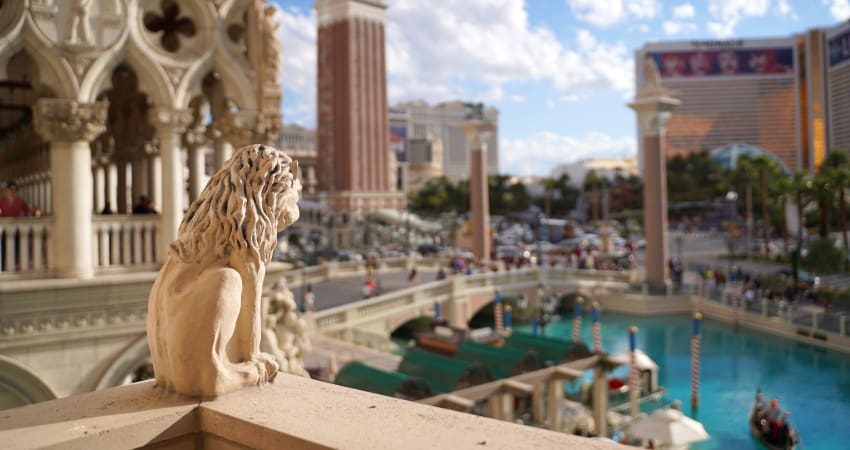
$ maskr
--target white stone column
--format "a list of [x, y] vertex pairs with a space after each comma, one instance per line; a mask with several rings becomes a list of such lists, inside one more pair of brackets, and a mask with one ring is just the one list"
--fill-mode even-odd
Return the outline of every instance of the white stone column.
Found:
[[480, 120], [469, 120], [457, 126], [464, 133], [471, 160], [470, 177], [470, 205], [472, 220], [472, 252], [480, 262], [485, 263], [490, 260], [490, 251], [491, 245], [489, 233], [489, 198], [488, 191], [487, 152], [486, 143], [494, 127], [492, 123]]
[[151, 108], [150, 115], [150, 122], [156, 128], [160, 147], [160, 155], [162, 159], [162, 194], [161, 217], [157, 255], [159, 262], [164, 262], [167, 256], [167, 250], [172, 242], [176, 239], [179, 224], [183, 216], [183, 194], [184, 190], [183, 171], [183, 162], [180, 149], [180, 136], [191, 117], [188, 111], [165, 107]]
[[94, 200], [93, 210], [95, 214], [100, 213], [104, 207], [106, 189], [105, 186], [105, 179], [104, 166], [97, 164], [93, 170], [93, 187], [94, 191], [93, 202]]
[[187, 151], [187, 161], [189, 168], [189, 203], [198, 198], [204, 186], [205, 173], [206, 133], [206, 126], [191, 127], [184, 135], [183, 141]]
[[639, 129], [644, 178], [643, 196], [644, 202], [644, 229], [646, 241], [645, 264], [645, 279], [647, 283], [658, 286], [666, 284], [668, 280], [668, 229], [666, 172], [665, 125], [681, 101], [671, 97], [669, 92], [657, 86], [651, 89], [645, 89], [639, 92], [634, 102], [627, 105], [636, 112]]
[[127, 165], [128, 165], [127, 161], [121, 160], [116, 163], [117, 172], [117, 189], [116, 187], [117, 202], [113, 209], [116, 214], [129, 214], [132, 204], [132, 200], [128, 200], [128, 194], [127, 189], [128, 185], [127, 172], [128, 174]]
[[90, 141], [104, 131], [107, 114], [107, 103], [86, 104], [70, 100], [41, 98], [33, 106], [35, 129], [44, 140], [50, 142], [50, 158], [52, 174], [52, 195], [54, 202], [53, 254], [52, 267], [58, 276], [85, 278], [93, 276], [92, 233], [92, 182]]
[[112, 212], [117, 212], [117, 173], [118, 171], [116, 163], [111, 163], [106, 166], [105, 175], [106, 200], [109, 204]]
[[152, 153], [148, 160], [148, 173], [149, 179], [148, 184], [150, 191], [150, 198], [154, 205], [154, 207], [157, 211], [161, 211], [162, 205], [162, 159], [159, 153]]
[[233, 149], [231, 145], [224, 136], [220, 128], [212, 124], [208, 130], [208, 137], [213, 143], [213, 159], [214, 171], [217, 172], [232, 155]]

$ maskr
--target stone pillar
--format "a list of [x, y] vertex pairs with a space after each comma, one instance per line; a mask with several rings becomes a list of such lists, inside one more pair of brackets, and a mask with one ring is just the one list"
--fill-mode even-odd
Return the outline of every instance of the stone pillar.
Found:
[[608, 386], [608, 379], [605, 371], [598, 366], [593, 369], [594, 373], [592, 396], [592, 403], [593, 405], [592, 412], [598, 436], [607, 437], [607, 416], [609, 395]]
[[642, 158], [644, 174], [644, 227], [646, 243], [645, 262], [645, 281], [652, 285], [666, 284], [668, 277], [668, 227], [667, 210], [666, 159], [664, 146], [665, 124], [672, 114], [672, 110], [681, 103], [678, 99], [672, 98], [666, 90], [655, 87], [640, 91], [629, 107], [636, 111], [641, 141]]
[[111, 210], [116, 213], [117, 209], [117, 167], [115, 163], [111, 163], [106, 167], [105, 176], [106, 201], [109, 202]]
[[104, 206], [106, 192], [105, 179], [105, 171], [103, 165], [96, 165], [93, 170], [93, 187], [94, 191], [93, 200], [94, 201], [93, 208], [94, 213], [98, 214], [103, 210]]
[[156, 129], [160, 146], [159, 151], [162, 161], [162, 194], [161, 217], [157, 255], [159, 261], [164, 262], [167, 257], [167, 250], [172, 242], [176, 239], [178, 228], [183, 216], [183, 197], [184, 193], [183, 168], [183, 162], [180, 147], [180, 136], [191, 117], [190, 112], [167, 107], [159, 107], [150, 109], [150, 122]]
[[563, 403], [564, 393], [563, 380], [557, 378], [551, 379], [547, 382], [548, 399], [547, 403], [548, 409], [548, 417], [549, 429], [555, 431], [561, 431], [561, 423]]
[[149, 197], [149, 195], [146, 188], [148, 183], [146, 179], [147, 175], [145, 168], [146, 164], [143, 158], [138, 158], [131, 162], [131, 189], [132, 193], [130, 197], [131, 201], [131, 205], [135, 205], [138, 203], [141, 196]]
[[127, 181], [127, 162], [122, 160], [121, 160], [116, 163], [117, 171], [117, 185], [116, 190], [117, 200], [117, 204], [113, 206], [115, 214], [126, 214], [130, 212], [130, 209], [128, 204]]
[[471, 154], [470, 193], [470, 204], [472, 215], [472, 252], [479, 261], [483, 263], [490, 260], [489, 211], [489, 197], [487, 163], [487, 152], [486, 143], [493, 129], [493, 125], [489, 122], [478, 120], [472, 120], [462, 123], [458, 126], [463, 132], [466, 138], [467, 145]]
[[148, 185], [150, 190], [149, 195], [154, 207], [157, 211], [161, 211], [162, 205], [162, 159], [157, 149], [150, 154], [148, 161], [148, 174], [149, 178]]
[[90, 141], [104, 131], [107, 112], [107, 103], [81, 103], [71, 100], [41, 98], [33, 106], [35, 129], [44, 140], [50, 142], [50, 158], [52, 177], [52, 194], [54, 210], [53, 254], [52, 267], [58, 276], [73, 278], [87, 278], [93, 276], [92, 237], [92, 182]]
[[205, 169], [206, 137], [205, 132], [207, 127], [200, 127], [187, 130], [183, 138], [184, 144], [187, 150], [187, 158], [189, 169], [189, 201], [191, 202], [198, 198], [204, 187]]

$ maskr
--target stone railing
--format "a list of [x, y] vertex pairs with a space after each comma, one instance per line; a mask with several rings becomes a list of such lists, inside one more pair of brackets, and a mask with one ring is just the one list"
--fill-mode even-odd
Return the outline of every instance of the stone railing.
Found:
[[707, 292], [701, 299], [698, 295], [693, 295], [694, 309], [701, 310], [710, 317], [741, 324], [747, 327], [782, 334], [817, 345], [844, 351], [850, 350], [850, 322], [846, 313], [830, 311], [821, 306], [815, 304], [763, 298], [747, 301], [741, 294], [728, 290]]
[[24, 217], [20, 218], [0, 218], [0, 275], [7, 274], [43, 274], [48, 272], [51, 257], [50, 238], [52, 230], [52, 219], [44, 217], [40, 218]]
[[97, 215], [92, 217], [93, 239], [93, 262], [96, 269], [101, 271], [113, 268], [153, 268], [156, 264], [156, 256], [155, 251], [157, 247], [159, 216], [153, 215]]
[[614, 444], [472, 415], [356, 390], [281, 373], [272, 384], [260, 387], [253, 387], [210, 401], [193, 400], [165, 394], [154, 387], [153, 380], [3, 411], [0, 423], [0, 448], [76, 448], [97, 449], [140, 448], [297, 449], [314, 450], [333, 448], [362, 449], [404, 448], [409, 449], [498, 449], [543, 448], [599, 450], [619, 448]]

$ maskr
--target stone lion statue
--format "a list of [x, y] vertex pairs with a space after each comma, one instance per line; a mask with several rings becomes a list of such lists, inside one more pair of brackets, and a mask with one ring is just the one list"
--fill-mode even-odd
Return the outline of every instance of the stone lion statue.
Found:
[[279, 150], [264, 145], [252, 145], [240, 149], [209, 182], [197, 200], [191, 204], [180, 225], [177, 238], [170, 246], [169, 254], [153, 285], [149, 298], [147, 332], [157, 386], [188, 396], [212, 397], [272, 380], [279, 369], [274, 356], [260, 352], [261, 314], [261, 297], [266, 265], [271, 259], [278, 232], [299, 219], [298, 201], [301, 189], [297, 163]]
[[296, 301], [292, 292], [285, 284], [285, 279], [281, 278], [263, 297], [263, 318], [264, 326], [261, 337], [261, 350], [275, 356], [281, 372], [302, 376], [310, 377], [303, 364], [304, 354], [312, 348], [308, 335], [306, 322], [297, 311]]

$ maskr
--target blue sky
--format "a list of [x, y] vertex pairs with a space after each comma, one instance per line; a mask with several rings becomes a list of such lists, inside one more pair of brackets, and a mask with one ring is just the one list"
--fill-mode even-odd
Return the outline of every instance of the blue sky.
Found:
[[[388, 90], [391, 102], [420, 99], [433, 103], [450, 100], [483, 101], [500, 109], [500, 171], [514, 175], [547, 175], [555, 165], [590, 157], [623, 156], [637, 152], [634, 114], [624, 105], [633, 94], [633, 51], [649, 41], [767, 37], [784, 37], [815, 27], [828, 27], [850, 18], [850, 0], [402, 0], [387, 0], [387, 38]], [[315, 127], [315, 54], [316, 26], [312, 0], [276, 0], [283, 53], [284, 121]]]

